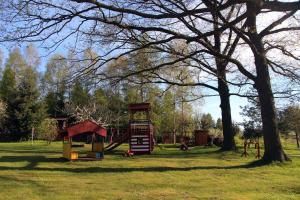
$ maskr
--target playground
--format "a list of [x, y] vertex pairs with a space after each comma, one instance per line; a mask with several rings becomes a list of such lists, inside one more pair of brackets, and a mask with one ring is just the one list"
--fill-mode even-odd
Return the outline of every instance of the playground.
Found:
[[33, 145], [29, 142], [15, 143], [0, 143], [0, 199], [77, 199], [208, 199], [300, 199], [300, 155], [294, 144], [283, 140], [284, 148], [293, 159], [293, 163], [283, 164], [275, 164], [257, 167], [251, 163], [256, 160], [254, 148], [250, 149], [248, 157], [241, 157], [243, 142], [239, 141], [240, 150], [236, 153], [232, 152], [222, 153], [215, 147], [195, 147], [185, 151], [178, 150], [178, 145], [160, 145], [150, 154], [135, 156], [131, 158], [122, 156], [122, 152], [128, 149], [128, 144], [123, 144], [111, 152], [105, 153], [105, 159], [98, 161], [84, 161], [72, 162], [66, 161], [62, 158], [62, 141], [47, 146], [44, 141], [35, 141]]

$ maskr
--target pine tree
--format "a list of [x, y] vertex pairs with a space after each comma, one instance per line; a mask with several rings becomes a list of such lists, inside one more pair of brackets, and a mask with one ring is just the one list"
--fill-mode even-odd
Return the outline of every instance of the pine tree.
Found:
[[223, 130], [222, 123], [222, 119], [220, 118], [218, 118], [216, 124], [216, 128], [220, 130]]
[[42, 102], [39, 101], [39, 93], [37, 85], [37, 72], [29, 67], [24, 70], [24, 74], [21, 77], [17, 92], [16, 103], [17, 110], [16, 111], [16, 115], [19, 127], [17, 127], [19, 130], [19, 137], [27, 137], [31, 132], [32, 128], [37, 127], [45, 117], [45, 108]]
[[71, 101], [71, 103], [78, 106], [82, 106], [87, 105], [90, 100], [90, 96], [87, 89], [86, 88], [82, 86], [81, 82], [77, 79], [74, 84], [72, 89], [70, 97]]
[[33, 127], [37, 127], [45, 115], [44, 108], [43, 104], [39, 100], [39, 89], [37, 85], [38, 72], [34, 69], [37, 66], [28, 66], [22, 56], [19, 49], [14, 49], [10, 54], [8, 59], [6, 65], [0, 85], [0, 96], [1, 98], [7, 106], [7, 116], [4, 125], [5, 132], [10, 134], [11, 139], [18, 140], [22, 138], [26, 138], [30, 134]]
[[63, 115], [64, 113], [65, 106], [65, 102], [67, 90], [66, 81], [68, 77], [69, 73], [66, 60], [63, 56], [59, 55], [53, 55], [55, 56], [51, 57], [46, 66], [46, 71], [44, 75], [42, 80], [42, 84], [46, 94], [45, 95], [45, 102], [47, 106], [47, 113], [51, 116]]
[[105, 107], [109, 107], [108, 106], [109, 103], [105, 92], [106, 91], [100, 88], [98, 88], [98, 89], [94, 91], [94, 95], [95, 103]]
[[2, 79], [0, 83], [0, 96], [2, 101], [6, 104], [7, 108], [6, 117], [4, 123], [3, 121], [3, 126], [4, 132], [9, 134], [16, 131], [17, 130], [18, 124], [17, 118], [16, 115], [16, 95], [17, 97], [16, 84], [15, 73], [9, 65], [7, 65], [4, 70]]
[[206, 113], [208, 114], [203, 114], [202, 118], [201, 119], [201, 125], [203, 130], [209, 130], [209, 129], [214, 127], [215, 125], [215, 123], [210, 113]]

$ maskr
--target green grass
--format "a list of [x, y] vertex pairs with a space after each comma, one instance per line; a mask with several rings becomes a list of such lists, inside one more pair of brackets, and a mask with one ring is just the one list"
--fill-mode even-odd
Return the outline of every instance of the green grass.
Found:
[[168, 199], [172, 200], [181, 199], [260, 199], [300, 199], [300, 151], [293, 146], [286, 144], [286, 150], [292, 159], [292, 163], [284, 164], [274, 164], [266, 166], [256, 167], [249, 164], [255, 160], [255, 154], [252, 149], [248, 158], [241, 157], [241, 152], [235, 153], [221, 153], [215, 148], [196, 147], [184, 153], [171, 145], [157, 147], [152, 155], [138, 156], [131, 158], [126, 158], [121, 155], [122, 151], [126, 149], [128, 145], [123, 145], [119, 151], [105, 155], [105, 159], [101, 161], [83, 162], [66, 162], [61, 159], [61, 142], [54, 143], [48, 146], [43, 142], [36, 142], [33, 146], [29, 143], [0, 143], [0, 199], [88, 199], [143, 199]]

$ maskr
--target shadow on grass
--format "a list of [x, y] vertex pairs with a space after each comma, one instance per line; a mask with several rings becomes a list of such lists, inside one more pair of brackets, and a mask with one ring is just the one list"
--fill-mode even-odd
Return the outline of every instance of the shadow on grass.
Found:
[[[214, 158], [218, 158], [223, 156], [227, 154], [228, 152], [221, 151], [220, 149], [213, 148], [209, 148], [201, 147], [201, 151], [198, 150], [200, 150], [199, 148], [195, 149], [190, 149], [186, 151], [183, 151], [179, 149], [175, 149], [171, 151], [162, 151], [165, 149], [158, 150], [151, 154], [139, 155], [138, 154], [139, 157], [164, 158], [190, 158], [201, 157], [204, 155], [209, 155], [209, 157]], [[123, 155], [125, 151], [120, 150], [116, 149], [117, 150], [110, 151], [106, 151], [105, 154], [108, 155]]]
[[57, 150], [58, 151], [48, 150], [35, 149], [31, 150], [14, 150], [2, 149], [1, 148], [0, 153], [61, 153], [61, 151]]
[[[31, 170], [35, 169], [35, 168], [40, 162], [43, 163], [50, 162], [48, 163], [61, 162], [66, 162], [66, 160], [62, 158], [48, 158], [44, 156], [2, 156], [0, 159], [0, 163], [3, 162], [7, 162], [11, 163], [18, 162], [29, 162], [29, 164], [23, 167], [21, 167], [25, 170]], [[1, 171], [1, 166], [0, 169]]]
[[185, 172], [183, 171], [200, 170], [215, 170], [238, 169], [243, 169], [259, 167], [265, 164], [257, 161], [255, 162], [249, 163], [245, 165], [227, 166], [202, 166], [180, 167], [133, 167], [132, 168], [126, 167], [95, 167], [77, 168], [71, 167], [73, 168], [52, 167], [54, 168], [48, 167], [38, 167], [37, 165], [40, 163], [45, 163], [66, 162], [66, 160], [62, 158], [47, 158], [43, 156], [4, 156], [0, 158], [0, 162], [21, 162], [25, 161], [30, 163], [27, 165], [22, 167], [0, 166], [0, 170], [19, 170], [42, 171], [54, 171], [61, 172], [84, 173], [115, 173], [138, 172], [159, 172], [180, 171]]
[[44, 186], [33, 180], [29, 180], [27, 177], [26, 179], [24, 178], [20, 179], [20, 177], [4, 176], [0, 176], [0, 182], [4, 183], [6, 185], [13, 185], [11, 186], [16, 187], [16, 185], [28, 185], [32, 188], [34, 188], [41, 191], [42, 190], [44, 192], [48, 190], [48, 188]]

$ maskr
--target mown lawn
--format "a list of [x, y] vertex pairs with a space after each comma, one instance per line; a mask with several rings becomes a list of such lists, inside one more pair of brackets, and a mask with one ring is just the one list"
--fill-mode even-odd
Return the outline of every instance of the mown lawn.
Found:
[[[300, 199], [300, 151], [293, 146], [285, 144], [288, 153], [294, 162], [287, 164], [273, 164], [268, 166], [256, 167], [249, 165], [255, 158], [254, 152], [250, 152], [250, 156], [246, 158], [241, 157], [241, 152], [235, 153], [219, 153], [216, 148], [195, 147], [187, 152], [182, 152], [171, 146], [161, 146], [151, 155], [128, 158], [121, 157], [122, 150], [106, 155], [104, 161], [82, 162], [67, 162], [61, 159], [61, 142], [54, 143], [48, 146], [43, 142], [36, 142], [33, 146], [29, 143], [0, 143], [0, 199], [107, 199], [168, 199], [172, 200], [179, 199], [236, 199], [240, 200], [247, 199]], [[124, 145], [120, 148], [125, 150], [128, 145]]]

